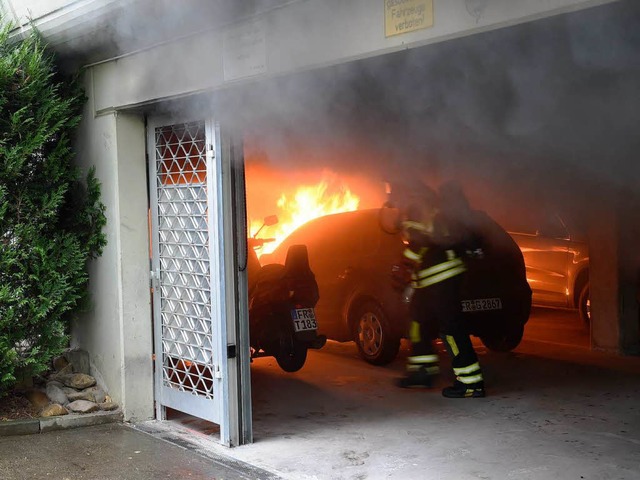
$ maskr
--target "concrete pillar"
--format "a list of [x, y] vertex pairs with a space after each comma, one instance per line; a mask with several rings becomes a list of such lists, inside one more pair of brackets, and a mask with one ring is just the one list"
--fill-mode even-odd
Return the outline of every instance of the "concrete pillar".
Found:
[[601, 200], [592, 204], [588, 228], [590, 264], [591, 328], [591, 349], [612, 352], [618, 352], [620, 335], [619, 314], [619, 281], [618, 268], [619, 262], [618, 239], [618, 219], [616, 213], [616, 202], [609, 192], [603, 192], [596, 196]]
[[598, 199], [592, 207], [591, 222], [589, 227], [590, 255], [590, 287], [592, 314], [591, 331], [591, 347], [596, 350], [635, 355], [640, 354], [640, 249], [640, 217], [638, 213], [640, 206], [638, 200], [626, 193], [608, 191], [593, 195]]
[[153, 402], [154, 394], [153, 390], [152, 331], [152, 323], [150, 283], [148, 205], [145, 145], [145, 128], [142, 116], [129, 114], [118, 113], [116, 119], [119, 219], [119, 279], [122, 307], [119, 318], [122, 346], [122, 362], [123, 402], [126, 420], [142, 420], [154, 417]]
[[622, 207], [619, 216], [619, 273], [620, 317], [620, 348], [622, 354], [640, 355], [640, 212], [640, 200], [627, 196], [627, 200]]
[[89, 351], [93, 372], [107, 389], [114, 400], [122, 406], [126, 420], [133, 421], [153, 418], [152, 322], [149, 283], [149, 242], [147, 213], [148, 209], [145, 152], [145, 128], [142, 116], [112, 113], [95, 117], [92, 108], [93, 102], [89, 70], [86, 91], [89, 97], [80, 130], [76, 147], [78, 164], [85, 170], [92, 166], [96, 167], [96, 175], [102, 185], [102, 201], [106, 206], [107, 224], [105, 230], [108, 243], [102, 256], [90, 263], [90, 278], [91, 308], [72, 325], [72, 345]]

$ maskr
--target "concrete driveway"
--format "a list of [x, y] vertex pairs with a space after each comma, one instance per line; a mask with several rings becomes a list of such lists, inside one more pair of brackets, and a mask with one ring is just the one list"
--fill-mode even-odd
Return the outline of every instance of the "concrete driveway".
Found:
[[489, 353], [478, 343], [477, 348], [486, 378], [488, 397], [483, 399], [444, 399], [439, 390], [451, 380], [443, 377], [435, 390], [401, 390], [393, 386], [394, 379], [403, 373], [405, 349], [394, 363], [384, 368], [370, 366], [359, 359], [353, 344], [328, 343], [321, 351], [311, 353], [303, 370], [292, 375], [282, 372], [271, 358], [260, 359], [252, 365], [255, 444], [227, 450], [206, 438], [206, 424], [191, 419], [156, 425], [164, 434], [249, 463], [288, 479], [546, 479], [640, 479], [640, 358], [616, 357], [589, 352], [587, 333], [575, 314], [536, 310], [528, 327], [525, 340], [514, 354]]

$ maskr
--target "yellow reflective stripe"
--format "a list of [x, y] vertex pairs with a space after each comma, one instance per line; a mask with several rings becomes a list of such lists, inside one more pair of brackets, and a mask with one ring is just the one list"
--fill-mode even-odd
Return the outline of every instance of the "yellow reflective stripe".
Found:
[[410, 372], [420, 370], [421, 367], [422, 369], [422, 365], [416, 364], [406, 364], [406, 370]]
[[422, 279], [435, 274], [457, 266], [463, 265], [462, 259], [457, 258], [456, 259], [450, 260], [417, 272], [418, 278]]
[[441, 372], [439, 366], [428, 366], [430, 367], [426, 367], [426, 370], [427, 374], [431, 375], [435, 375]]
[[402, 224], [403, 229], [409, 230], [410, 229], [414, 229], [424, 233], [431, 233], [431, 229], [425, 225], [419, 222], [413, 221], [403, 221]]
[[463, 375], [473, 373], [480, 370], [480, 366], [478, 362], [476, 362], [466, 367], [454, 368], [453, 369], [454, 373], [457, 375]]
[[453, 337], [449, 335], [445, 337], [451, 349], [452, 353], [454, 357], [458, 356], [459, 352], [459, 350], [455, 341]]
[[467, 270], [466, 269], [463, 264], [462, 266], [452, 269], [416, 282], [413, 282], [411, 285], [417, 288], [421, 288], [435, 284], [463, 273]]
[[431, 355], [411, 356], [407, 358], [408, 363], [418, 364], [438, 363], [439, 359], [438, 355], [433, 354]]
[[412, 321], [410, 327], [409, 337], [411, 342], [413, 343], [417, 343], [421, 341], [420, 329], [420, 325], [417, 321]]
[[457, 380], [465, 384], [473, 384], [478, 383], [483, 381], [483, 377], [481, 373], [477, 375], [473, 376], [461, 376], [457, 377]]
[[413, 261], [418, 262], [421, 260], [421, 255], [408, 248], [404, 250], [403, 256], [408, 259]]

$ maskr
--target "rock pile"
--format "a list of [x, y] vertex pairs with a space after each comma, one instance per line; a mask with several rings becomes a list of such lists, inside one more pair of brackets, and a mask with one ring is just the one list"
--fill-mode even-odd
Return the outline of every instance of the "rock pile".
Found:
[[107, 411], [116, 410], [118, 406], [103, 389], [98, 386], [95, 378], [89, 374], [89, 357], [87, 352], [80, 350], [69, 350], [62, 355], [54, 359], [52, 372], [48, 375], [42, 388], [33, 390], [27, 394], [27, 398], [40, 411], [39, 416], [46, 417], [73, 414], [84, 414], [99, 411]]

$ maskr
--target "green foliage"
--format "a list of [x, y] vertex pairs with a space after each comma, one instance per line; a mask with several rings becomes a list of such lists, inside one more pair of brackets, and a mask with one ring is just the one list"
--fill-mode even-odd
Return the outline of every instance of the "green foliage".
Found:
[[80, 171], [73, 165], [72, 137], [80, 121], [80, 112], [85, 99], [76, 78], [64, 79], [56, 70], [54, 57], [46, 49], [42, 40], [36, 34], [20, 42], [10, 42], [8, 26], [0, 31], [0, 396], [13, 386], [18, 375], [32, 375], [46, 370], [52, 357], [60, 353], [67, 345], [70, 320], [86, 300], [88, 276], [87, 262], [100, 254], [106, 242], [102, 229], [105, 224], [104, 206], [100, 201], [100, 186], [91, 170], [85, 182], [81, 181]]

